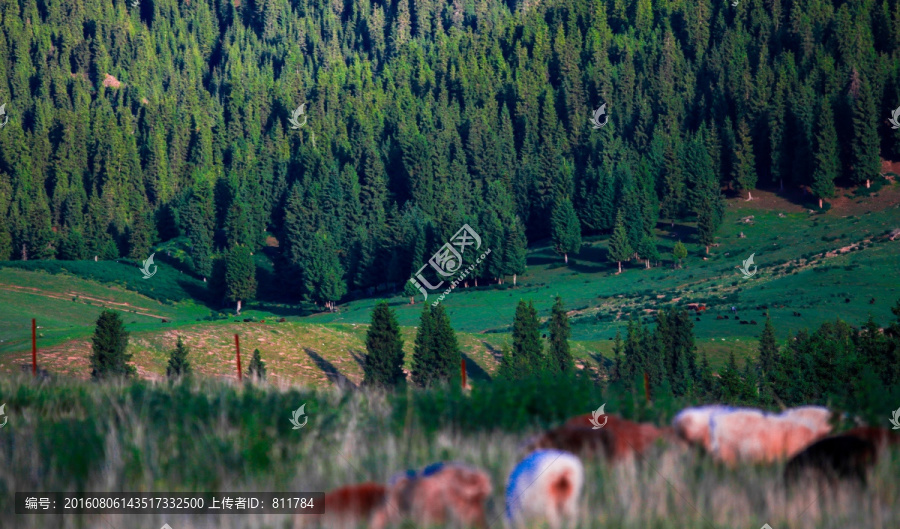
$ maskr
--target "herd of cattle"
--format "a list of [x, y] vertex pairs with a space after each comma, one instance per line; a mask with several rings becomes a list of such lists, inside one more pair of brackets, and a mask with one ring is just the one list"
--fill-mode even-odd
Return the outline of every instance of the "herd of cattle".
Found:
[[[862, 426], [832, 436], [831, 412], [825, 407], [809, 406], [790, 409], [778, 414], [752, 409], [714, 405], [684, 409], [675, 417], [671, 426], [660, 428], [652, 424], [634, 422], [609, 414], [603, 428], [594, 428], [591, 414], [574, 417], [560, 427], [546, 431], [524, 443], [525, 456], [510, 473], [505, 493], [504, 521], [507, 527], [521, 528], [544, 524], [554, 529], [574, 524], [584, 480], [583, 459], [601, 459], [612, 465], [640, 458], [655, 444], [664, 443], [684, 449], [696, 446], [721, 464], [731, 467], [741, 464], [763, 464], [786, 460], [784, 479], [787, 486], [795, 485], [802, 478], [833, 484], [845, 481], [865, 488], [867, 472], [889, 446], [900, 443], [900, 437], [885, 428]], [[385, 529], [410, 519], [418, 528], [439, 525], [484, 528], [488, 526], [485, 504], [492, 492], [491, 479], [485, 471], [460, 463], [435, 463], [418, 471], [410, 470], [392, 477], [387, 484], [369, 482], [342, 487], [324, 495], [324, 515], [297, 515], [294, 528], [308, 527]]]

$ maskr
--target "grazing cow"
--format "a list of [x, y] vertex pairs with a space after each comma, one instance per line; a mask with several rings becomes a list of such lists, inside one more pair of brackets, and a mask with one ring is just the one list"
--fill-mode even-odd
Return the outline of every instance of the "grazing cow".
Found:
[[326, 494], [321, 501], [324, 510], [324, 514], [297, 514], [294, 518], [294, 529], [317, 527], [331, 529], [355, 529], [363, 525], [368, 525], [372, 515], [383, 503], [386, 495], [386, 488], [383, 484], [368, 482], [339, 488]]
[[490, 478], [484, 471], [458, 463], [437, 463], [427, 467], [420, 472], [410, 471], [393, 477], [389, 483], [385, 501], [374, 514], [369, 528], [376, 529], [399, 525], [404, 519], [412, 520], [416, 526], [448, 525], [454, 527], [474, 527], [486, 529], [487, 525], [484, 503], [491, 493], [492, 489]]
[[[610, 461], [617, 462], [637, 455], [641, 455], [659, 439], [676, 440], [674, 433], [671, 428], [659, 428], [652, 424], [635, 422], [624, 419], [616, 415], [606, 415], [604, 427], [596, 430], [592, 429], [592, 414], [584, 414], [570, 419], [565, 423], [564, 427], [556, 430], [567, 428], [573, 430], [569, 436], [577, 436], [580, 432], [574, 429], [585, 428], [593, 432], [604, 432], [601, 437], [605, 455]], [[554, 448], [566, 450], [566, 446], [550, 445], [539, 448]], [[568, 450], [579, 454], [580, 450]]]
[[554, 449], [573, 453], [581, 457], [594, 457], [601, 454], [611, 461], [614, 457], [614, 441], [613, 436], [607, 428], [598, 429], [577, 425], [566, 425], [543, 432], [526, 442], [524, 450], [529, 453], [541, 449]]
[[696, 446], [700, 446], [709, 451], [711, 447], [710, 424], [710, 420], [713, 415], [734, 411], [740, 409], [721, 405], [709, 405], [706, 406], [687, 408], [678, 413], [673, 420], [673, 426], [675, 434], [685, 441]]
[[505, 509], [506, 526], [517, 529], [527, 527], [532, 523], [546, 522], [551, 529], [558, 529], [565, 525], [574, 526], [577, 513], [577, 508], [584, 481], [584, 471], [581, 461], [571, 453], [554, 450], [538, 450], [530, 454], [515, 467], [509, 477], [506, 490]]
[[847, 480], [865, 487], [867, 470], [874, 465], [876, 458], [876, 447], [873, 442], [853, 435], [838, 435], [816, 441], [792, 458], [785, 467], [784, 476], [785, 482], [789, 487], [794, 486], [804, 477], [810, 478], [815, 482], [827, 481], [832, 487], [840, 480]]
[[779, 416], [788, 420], [805, 425], [811, 428], [818, 439], [831, 433], [832, 429], [830, 422], [832, 412], [827, 408], [819, 406], [802, 406], [795, 408], [791, 408], [782, 412]]
[[715, 459], [733, 467], [739, 462], [752, 463], [768, 463], [793, 456], [810, 444], [828, 433], [827, 429], [803, 418], [801, 412], [792, 415], [787, 412], [781, 415], [768, 414], [758, 410], [749, 409], [715, 415], [711, 417], [711, 453]]
[[872, 442], [878, 450], [880, 452], [891, 446], [895, 446], [900, 444], [900, 435], [895, 434], [889, 429], [881, 427], [875, 427], [864, 426], [851, 429], [844, 433], [844, 435], [852, 435], [861, 439]]

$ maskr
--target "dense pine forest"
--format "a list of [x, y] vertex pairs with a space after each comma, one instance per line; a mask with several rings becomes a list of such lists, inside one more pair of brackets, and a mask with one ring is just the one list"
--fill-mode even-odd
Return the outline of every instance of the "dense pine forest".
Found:
[[[163, 0], [80, 0], [64, 3], [27, 0], [1, 0], [0, 109], [0, 196], [0, 259], [145, 259], [160, 243], [199, 276], [208, 277], [227, 259], [249, 267], [247, 253], [277, 244], [278, 262], [296, 295], [327, 305], [354, 291], [403, 282], [466, 222], [479, 233], [492, 255], [469, 277], [495, 279], [523, 272], [527, 242], [550, 238], [560, 258], [578, 249], [583, 235], [613, 233], [612, 260], [653, 257], [658, 221], [697, 221], [696, 245], [712, 245], [728, 192], [750, 198], [755, 188], [805, 189], [812, 199], [831, 199], [837, 185], [864, 185], [881, 174], [881, 159], [900, 160], [900, 135], [887, 120], [900, 104], [900, 1], [654, 0], [451, 1]], [[603, 104], [602, 128], [589, 121]]]

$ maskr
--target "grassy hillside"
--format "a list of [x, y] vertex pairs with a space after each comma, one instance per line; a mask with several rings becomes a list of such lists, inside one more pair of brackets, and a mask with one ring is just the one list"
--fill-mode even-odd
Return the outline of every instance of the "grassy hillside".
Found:
[[[501, 285], [461, 286], [443, 300], [470, 362], [470, 374], [477, 379], [488, 379], [508, 338], [516, 300], [533, 298], [542, 318], [548, 316], [554, 295], [561, 295], [570, 311], [574, 352], [581, 357], [609, 356], [612, 337], [632, 313], [650, 321], [652, 311], [672, 304], [705, 303], [709, 309], [694, 323], [698, 346], [708, 352], [714, 365], [720, 365], [733, 349], [739, 358], [752, 354], [767, 309], [782, 340], [789, 333], [840, 317], [857, 325], [871, 314], [883, 326], [891, 317], [889, 309], [900, 296], [900, 240], [890, 241], [886, 234], [900, 226], [900, 186], [895, 185], [870, 196], [844, 196], [825, 214], [816, 214], [771, 193], [759, 193], [755, 201], [731, 200], [724, 226], [708, 256], [696, 245], [688, 244], [690, 254], [683, 269], [671, 268], [671, 248], [677, 240], [694, 241], [694, 225], [659, 225], [663, 266], [646, 269], [634, 262], [620, 276], [606, 258], [606, 237], [592, 237], [566, 267], [545, 241], [530, 248], [527, 273], [518, 278], [518, 288], [511, 288], [510, 277]], [[91, 326], [102, 306], [125, 310], [135, 362], [143, 376], [154, 377], [164, 373], [167, 354], [181, 333], [193, 351], [192, 358], [200, 372], [214, 376], [234, 376], [233, 333], [240, 333], [244, 355], [259, 347], [274, 378], [317, 384], [344, 378], [358, 384], [362, 373], [359, 362], [364, 349], [365, 326], [375, 299], [358, 300], [341, 305], [338, 312], [309, 314], [309, 304], [286, 304], [275, 296], [278, 279], [267, 257], [256, 254], [262, 288], [259, 302], [251, 303], [238, 320], [232, 311], [208, 300], [203, 282], [162, 261], [154, 278], [142, 279], [134, 262], [55, 261], [2, 263], [0, 273], [0, 371], [15, 371], [30, 358], [30, 318], [38, 318], [42, 364], [52, 372], [86, 377]], [[389, 299], [404, 329], [409, 354], [422, 306], [420, 295], [413, 306], [406, 297], [398, 296]], [[737, 269], [752, 252], [759, 272], [745, 280]], [[730, 311], [736, 306], [738, 319]]]

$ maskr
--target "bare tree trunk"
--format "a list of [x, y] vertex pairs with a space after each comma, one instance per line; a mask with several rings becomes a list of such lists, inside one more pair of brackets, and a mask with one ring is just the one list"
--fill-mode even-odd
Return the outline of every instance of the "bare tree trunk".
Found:
[[410, 305], [414, 305], [414, 296], [411, 296], [410, 299]]
[[821, 198], [819, 198], [819, 208], [822, 209], [823, 207], [823, 199]]
[[237, 315], [240, 315], [241, 308], [241, 304], [242, 304], [241, 300], [237, 300], [237, 310], [236, 308]]
[[708, 245], [704, 248], [706, 248], [706, 253], [708, 256], [709, 252], [709, 247]]
[[622, 270], [622, 268], [621, 261], [618, 261], [618, 273], [621, 274]]
[[514, 274], [514, 287], [516, 286], [517, 282], [517, 274]]
[[648, 258], [646, 261], [646, 269], [649, 269], [650, 267], [650, 261]]
[[475, 277], [474, 282], [474, 286], [477, 287], [478, 287], [477, 277], [476, 279]]
[[569, 263], [568, 262], [567, 253], [564, 253], [564, 256], [565, 264]]
[[867, 178], [866, 181], [866, 187], [867, 189], [870, 188], [870, 179]]

